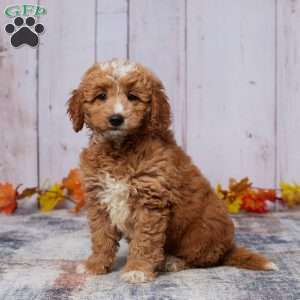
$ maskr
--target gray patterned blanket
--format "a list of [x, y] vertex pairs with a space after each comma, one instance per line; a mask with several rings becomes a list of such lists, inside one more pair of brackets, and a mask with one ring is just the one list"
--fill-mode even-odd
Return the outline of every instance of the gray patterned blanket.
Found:
[[280, 272], [256, 272], [227, 267], [220, 267], [208, 269], [193, 269], [171, 274], [162, 274], [155, 282], [139, 285], [130, 285], [120, 281], [119, 272], [126, 259], [126, 244], [122, 243], [113, 272], [107, 275], [97, 276], [88, 276], [76, 273], [76, 267], [89, 253], [90, 246], [89, 235], [86, 220], [83, 214], [75, 215], [65, 210], [59, 210], [46, 214], [37, 213], [31, 214], [21, 212], [12, 216], [0, 216], [0, 300], [59, 299], [74, 299], [90, 300], [94, 299], [113, 300], [125, 299], [170, 300], [180, 299], [193, 300], [219, 300], [223, 299], [230, 300], [300, 300], [300, 211], [285, 212], [262, 215], [239, 215], [234, 217], [237, 229], [237, 239], [239, 243], [269, 256], [280, 268]]

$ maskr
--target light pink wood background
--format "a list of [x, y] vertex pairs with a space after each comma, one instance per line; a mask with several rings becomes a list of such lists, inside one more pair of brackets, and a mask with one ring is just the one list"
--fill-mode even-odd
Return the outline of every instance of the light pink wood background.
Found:
[[300, 130], [300, 0], [113, 0], [94, 0], [82, 2], [50, 0], [40, 0], [40, 5], [47, 8], [48, 14], [40, 19], [46, 30], [42, 36], [38, 50], [24, 46], [16, 50], [10, 46], [8, 36], [2, 28], [10, 21], [3, 13], [5, 6], [24, 2], [5, 0], [0, 3], [1, 18], [0, 56], [0, 181], [10, 181], [27, 185], [42, 184], [48, 179], [55, 181], [63, 177], [69, 169], [77, 165], [79, 151], [87, 142], [87, 132], [74, 133], [66, 115], [66, 102], [72, 89], [77, 86], [84, 71], [94, 62], [117, 57], [129, 58], [145, 64], [152, 68], [164, 82], [171, 101], [176, 138], [212, 182], [226, 183], [230, 176], [238, 177], [250, 176], [255, 185], [273, 187], [282, 179], [300, 182], [299, 134]]

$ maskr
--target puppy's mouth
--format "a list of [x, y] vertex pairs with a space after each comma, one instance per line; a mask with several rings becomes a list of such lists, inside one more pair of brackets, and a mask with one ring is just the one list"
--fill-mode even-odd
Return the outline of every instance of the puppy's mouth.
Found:
[[102, 135], [105, 139], [113, 141], [119, 141], [123, 139], [125, 137], [126, 133], [122, 129], [118, 128], [112, 128], [107, 130], [103, 132], [102, 131]]
[[123, 126], [117, 127], [111, 126], [109, 127], [108, 127], [106, 131], [109, 132], [113, 133], [114, 134], [121, 134], [119, 135], [125, 134], [125, 128], [121, 127]]
[[108, 134], [119, 135], [125, 135], [126, 133], [125, 127], [124, 129], [122, 126], [118, 127], [110, 126], [112, 127], [108, 127], [107, 130], [104, 131]]
[[116, 131], [123, 131], [123, 129], [119, 127], [112, 127], [110, 128], [109, 129], [109, 130]]

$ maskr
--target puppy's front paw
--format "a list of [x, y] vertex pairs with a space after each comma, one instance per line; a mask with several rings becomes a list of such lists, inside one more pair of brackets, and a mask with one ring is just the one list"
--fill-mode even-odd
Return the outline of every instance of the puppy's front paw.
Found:
[[77, 265], [76, 269], [76, 273], [79, 274], [88, 274], [88, 271], [83, 263], [79, 263], [81, 264]]
[[107, 268], [104, 267], [100, 265], [87, 266], [87, 264], [85, 263], [80, 263], [76, 268], [76, 273], [78, 274], [93, 275], [97, 275], [104, 274], [108, 273]]
[[101, 260], [96, 257], [92, 256], [91, 256], [84, 262], [86, 263], [79, 264], [76, 269], [76, 272], [79, 274], [96, 275], [105, 274], [109, 272], [109, 267], [102, 262]]
[[121, 279], [129, 283], [143, 283], [151, 281], [153, 281], [155, 277], [155, 274], [138, 270], [134, 270], [125, 272], [121, 275]]

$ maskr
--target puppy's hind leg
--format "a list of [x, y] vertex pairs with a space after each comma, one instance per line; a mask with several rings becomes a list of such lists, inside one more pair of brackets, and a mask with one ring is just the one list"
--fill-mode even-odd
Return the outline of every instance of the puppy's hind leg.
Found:
[[228, 251], [232, 246], [233, 237], [232, 233], [226, 235], [226, 231], [219, 228], [222, 225], [226, 226], [226, 224], [219, 223], [213, 222], [210, 223], [208, 222], [204, 224], [200, 219], [199, 221], [194, 223], [185, 234], [185, 235], [181, 241], [180, 245], [175, 254], [175, 255], [180, 257], [184, 259], [189, 266], [194, 267], [210, 267], [220, 265], [223, 258]]
[[161, 271], [164, 272], [176, 272], [184, 270], [188, 268], [189, 267], [185, 260], [175, 256], [167, 255], [165, 260], [161, 268]]

